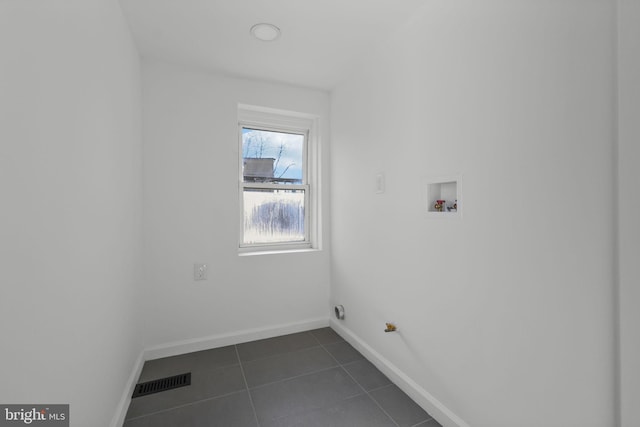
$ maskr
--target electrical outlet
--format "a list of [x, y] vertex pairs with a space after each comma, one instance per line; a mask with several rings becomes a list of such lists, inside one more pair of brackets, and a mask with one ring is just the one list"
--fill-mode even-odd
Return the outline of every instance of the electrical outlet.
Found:
[[194, 266], [194, 281], [206, 280], [207, 278], [207, 265], [205, 264], [199, 263], [195, 263]]

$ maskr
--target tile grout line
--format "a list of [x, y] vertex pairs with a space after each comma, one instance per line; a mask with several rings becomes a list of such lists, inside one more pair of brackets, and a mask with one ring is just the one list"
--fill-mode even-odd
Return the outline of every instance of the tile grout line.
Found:
[[250, 363], [260, 361], [285, 355], [286, 354], [300, 352], [309, 350], [319, 348], [322, 346], [320, 345], [315, 345], [313, 346], [300, 348], [298, 349], [287, 351], [279, 353], [276, 353], [265, 356], [260, 357], [253, 359], [241, 361], [242, 364], [242, 362], [246, 363]]
[[[390, 384], [387, 384], [374, 388], [370, 390], [369, 391], [369, 392], [373, 392], [386, 388], [396, 385], [392, 382], [388, 383]], [[413, 427], [412, 425], [411, 427]]]
[[[314, 349], [321, 349], [327, 353], [334, 360], [336, 364], [328, 367], [315, 370], [288, 377], [262, 384], [250, 387], [248, 387], [249, 390], [253, 390], [299, 378], [310, 375], [326, 371], [340, 367], [340, 363], [328, 352], [311, 331], [306, 331], [317, 341], [317, 345], [300, 349], [272, 355], [261, 358], [245, 361], [244, 363], [251, 363], [257, 361], [283, 356], [285, 354], [297, 353]], [[243, 362], [240, 361], [241, 365]]]
[[328, 371], [332, 369], [339, 368], [339, 364], [325, 368], [323, 368], [312, 371], [307, 372], [297, 375], [281, 379], [267, 383], [251, 387], [250, 390], [260, 389], [261, 388], [272, 385], [285, 382], [296, 379], [306, 376], [311, 375], [322, 372]]
[[344, 370], [349, 377], [362, 389], [367, 397], [392, 421], [392, 423], [398, 427], [400, 427], [398, 423], [396, 421], [378, 402], [350, 373], [341, 365], [340, 367]]
[[170, 412], [179, 409], [209, 401], [211, 401], [231, 396], [237, 394], [241, 393], [247, 390], [238, 390], [232, 392], [216, 396], [198, 400], [192, 401], [171, 407], [162, 409], [156, 411], [141, 415], [126, 419], [125, 421], [137, 420], [143, 418], [154, 415]]
[[[242, 361], [239, 357], [240, 363], [244, 362], [247, 363], [258, 361], [274, 357], [280, 356], [284, 354], [290, 353], [307, 350], [314, 348], [322, 346], [318, 343], [318, 344], [307, 347], [303, 347], [291, 350], [284, 351], [266, 355], [267, 356], [261, 356], [251, 359]], [[268, 338], [250, 342], [237, 344], [236, 347], [245, 344], [250, 344], [256, 342], [263, 341], [267, 341], [276, 338], [280, 338], [292, 335], [297, 335], [306, 334], [311, 335], [315, 340], [315, 336], [308, 331], [300, 332], [277, 337]]]
[[[399, 425], [393, 417], [389, 414], [387, 412], [370, 393], [379, 390], [396, 385], [390, 381], [390, 383], [370, 390], [366, 390], [344, 367], [351, 364], [357, 363], [360, 360], [350, 361], [345, 363], [341, 363], [326, 349], [324, 344], [320, 343], [321, 347], [337, 362], [339, 367], [343, 369], [345, 372], [384, 413], [386, 415], [391, 419], [394, 424], [399, 427]], [[418, 427], [422, 424], [430, 421], [434, 419], [428, 412], [427, 414], [428, 418], [422, 420], [415, 424], [409, 427]], [[346, 342], [346, 340], [342, 339], [339, 341], [329, 343], [329, 345], [338, 343], [343, 341]], [[363, 360], [367, 360], [363, 355]]]
[[[394, 386], [398, 387], [392, 382], [389, 384], [385, 385], [369, 390], [370, 391], [365, 390], [365, 392], [384, 413], [399, 427], [399, 425], [393, 417], [389, 414], [387, 412], [370, 393], [390, 387]], [[422, 420], [415, 424], [409, 427], [417, 427], [421, 424], [425, 423], [434, 418], [430, 414], [425, 411], [427, 414], [428, 418]], [[346, 369], [343, 368], [347, 374], [351, 377], [357, 382]]]
[[430, 421], [434, 421], [441, 427], [442, 427], [438, 422], [438, 421], [429, 414], [429, 418], [411, 427], [418, 427], [423, 424], [429, 423]]
[[[391, 421], [396, 427], [400, 427], [394, 418], [381, 407], [381, 406], [357, 380], [344, 368], [344, 364], [340, 363], [333, 355], [331, 352], [326, 349], [324, 344], [320, 343], [321, 347], [335, 360], [338, 365], [354, 382], [364, 393]], [[345, 364], [357, 362], [355, 361], [352, 361]], [[320, 341], [316, 337], [316, 340]], [[335, 343], [340, 342], [339, 340]], [[362, 357], [366, 360], [366, 358]], [[346, 342], [345, 340], [342, 341]]]
[[[321, 410], [331, 405], [326, 405], [328, 406], [313, 407], [305, 409], [299, 412], [293, 412], [284, 415], [278, 416], [272, 419], [276, 421], [280, 420], [284, 420], [293, 416], [301, 415], [320, 410]], [[346, 397], [340, 401], [336, 402], [337, 403], [344, 402], [355, 398], [364, 395], [361, 393], [357, 393], [359, 394], [351, 395]]]
[[260, 423], [257, 416], [257, 412], [253, 401], [250, 389], [249, 389], [243, 366], [242, 361], [240, 357], [237, 345], [234, 345], [235, 351], [236, 351], [236, 355], [240, 364], [240, 368], [245, 386], [251, 407], [253, 411], [254, 417], [255, 422], [257, 427], [260, 427]]
[[273, 359], [279, 357], [281, 357], [287, 354], [299, 353], [312, 350], [321, 348], [321, 345], [313, 345], [315, 346], [301, 348], [299, 349], [278, 353], [272, 354], [267, 356], [261, 357], [254, 359], [241, 361], [241, 363], [245, 363], [249, 364], [251, 363], [264, 361], [269, 359]]
[[436, 420], [434, 418], [430, 416], [431, 417], [412, 426], [410, 427], [419, 427], [419, 426], [427, 423], [432, 420]]

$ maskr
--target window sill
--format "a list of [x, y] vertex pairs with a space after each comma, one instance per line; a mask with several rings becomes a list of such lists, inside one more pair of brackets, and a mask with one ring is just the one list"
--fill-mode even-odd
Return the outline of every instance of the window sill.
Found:
[[313, 248], [291, 249], [277, 249], [261, 250], [257, 250], [254, 248], [246, 248], [237, 254], [242, 257], [250, 256], [286, 254], [299, 253], [320, 252], [322, 249]]

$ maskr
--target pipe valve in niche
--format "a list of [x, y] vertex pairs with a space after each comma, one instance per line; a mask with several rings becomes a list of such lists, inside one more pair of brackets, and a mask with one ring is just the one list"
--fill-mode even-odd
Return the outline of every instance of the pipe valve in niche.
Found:
[[394, 332], [397, 330], [397, 326], [393, 323], [386, 323], [386, 330], [385, 328], [384, 332]]

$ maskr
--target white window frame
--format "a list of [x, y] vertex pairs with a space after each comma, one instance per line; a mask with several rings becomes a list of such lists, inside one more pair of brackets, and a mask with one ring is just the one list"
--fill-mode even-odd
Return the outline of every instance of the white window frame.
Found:
[[[319, 191], [316, 184], [318, 179], [317, 138], [317, 117], [305, 114], [245, 105], [238, 105], [238, 148], [239, 214], [240, 218], [238, 248], [240, 254], [245, 254], [319, 249], [318, 234], [319, 227], [318, 220]], [[305, 195], [304, 224], [305, 241], [269, 243], [244, 244], [244, 190], [253, 189], [268, 189], [303, 190]], [[243, 169], [243, 149], [242, 132], [243, 128], [304, 135], [303, 160], [303, 170], [302, 184], [263, 183], [249, 182], [244, 182]]]

